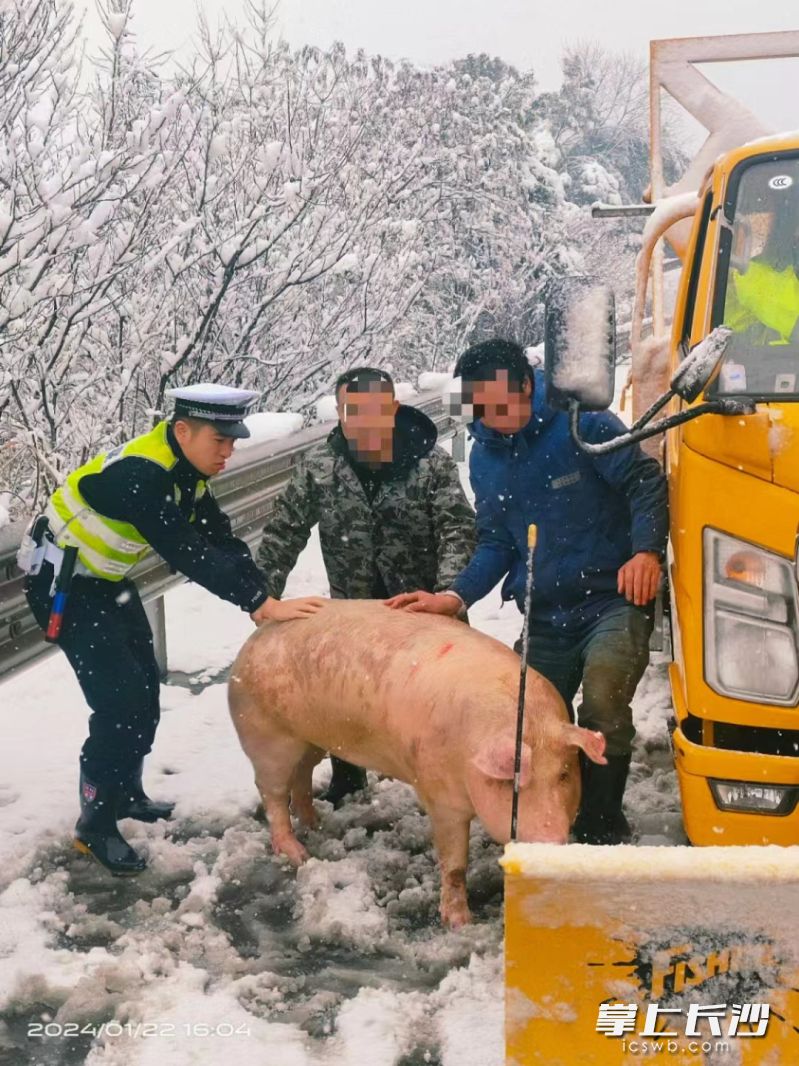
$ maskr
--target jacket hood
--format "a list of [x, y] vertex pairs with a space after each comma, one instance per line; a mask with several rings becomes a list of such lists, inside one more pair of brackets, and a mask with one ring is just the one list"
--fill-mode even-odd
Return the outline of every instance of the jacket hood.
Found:
[[488, 427], [479, 419], [467, 424], [468, 433], [480, 443], [498, 447], [511, 447], [517, 437], [530, 441], [536, 437], [547, 424], [559, 413], [546, 403], [546, 388], [544, 371], [535, 370], [533, 374], [534, 389], [533, 390], [531, 418], [527, 424], [515, 434], [504, 434]]
[[[390, 466], [397, 471], [407, 469], [430, 452], [437, 442], [437, 429], [433, 421], [420, 409], [408, 405], [400, 404], [396, 416], [394, 435], [394, 457]], [[338, 453], [345, 455], [350, 461], [354, 459], [340, 425], [338, 423], [327, 437], [328, 444]]]

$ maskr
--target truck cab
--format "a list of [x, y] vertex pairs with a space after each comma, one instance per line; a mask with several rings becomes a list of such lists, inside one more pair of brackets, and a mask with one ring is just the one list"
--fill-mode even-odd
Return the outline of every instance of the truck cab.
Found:
[[[614, 394], [615, 314], [611, 289], [585, 277], [563, 279], [553, 287], [546, 314], [546, 367], [549, 401], [569, 411], [574, 440], [592, 455], [665, 435], [663, 455], [669, 482], [670, 534], [667, 564], [673, 658], [670, 677], [674, 714], [672, 741], [687, 837], [695, 845], [799, 844], [799, 470], [799, 137], [792, 135], [755, 141], [718, 157], [698, 192], [658, 204], [644, 231], [633, 321], [633, 389], [648, 397], [649, 406], [625, 434], [602, 444], [589, 444], [580, 438], [580, 410], [608, 407]], [[674, 242], [683, 266], [669, 335], [652, 340], [657, 359], [636, 369], [636, 324], [643, 321], [651, 259], [661, 237], [690, 219], [690, 239]], [[672, 385], [660, 395], [649, 367], [664, 366]]]
[[[676, 724], [672, 737], [686, 832], [692, 844], [799, 844], [799, 614], [796, 553], [799, 524], [799, 136], [772, 138], [731, 151], [717, 160], [700, 192], [673, 319], [670, 353], [672, 371], [719, 325], [729, 326], [731, 334], [705, 399], [728, 397], [751, 402], [751, 414], [706, 414], [667, 431], [665, 459], [669, 482], [671, 535], [668, 563], [673, 651], [670, 678]], [[688, 405], [674, 399], [673, 411]]]

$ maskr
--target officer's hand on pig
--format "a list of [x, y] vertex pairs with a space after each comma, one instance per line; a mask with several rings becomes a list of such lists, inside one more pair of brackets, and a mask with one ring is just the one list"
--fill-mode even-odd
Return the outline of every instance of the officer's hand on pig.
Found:
[[250, 616], [253, 622], [257, 625], [265, 621], [285, 621], [308, 617], [314, 614], [328, 604], [331, 600], [321, 597], [303, 597], [282, 601], [269, 596]]

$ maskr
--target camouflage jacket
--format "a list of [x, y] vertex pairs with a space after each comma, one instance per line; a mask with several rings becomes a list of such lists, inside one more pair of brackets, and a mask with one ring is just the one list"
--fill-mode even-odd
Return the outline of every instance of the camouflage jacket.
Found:
[[307, 542], [313, 526], [319, 523], [320, 542], [333, 598], [369, 598], [418, 589], [433, 591], [445, 589], [470, 560], [475, 544], [474, 513], [463, 492], [455, 462], [436, 445], [436, 428], [430, 419], [416, 408], [400, 405], [395, 428], [395, 451], [398, 457], [378, 483], [373, 495], [366, 490], [350, 458], [347, 442], [338, 426], [300, 460], [292, 477], [268, 517], [256, 561], [264, 573], [272, 596], [281, 597], [287, 578]]

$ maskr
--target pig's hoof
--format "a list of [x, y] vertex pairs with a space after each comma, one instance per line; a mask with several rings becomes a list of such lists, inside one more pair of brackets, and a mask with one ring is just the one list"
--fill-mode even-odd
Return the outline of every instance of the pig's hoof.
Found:
[[472, 919], [468, 904], [464, 903], [442, 904], [440, 912], [442, 923], [449, 928], [454, 930], [470, 923]]
[[315, 830], [319, 828], [320, 820], [315, 810], [312, 806], [309, 808], [301, 807], [294, 812], [298, 819], [301, 826], [306, 829]]
[[284, 839], [272, 842], [273, 852], [278, 856], [285, 856], [292, 865], [296, 867], [300, 866], [309, 858], [309, 854], [303, 845], [296, 839]]

